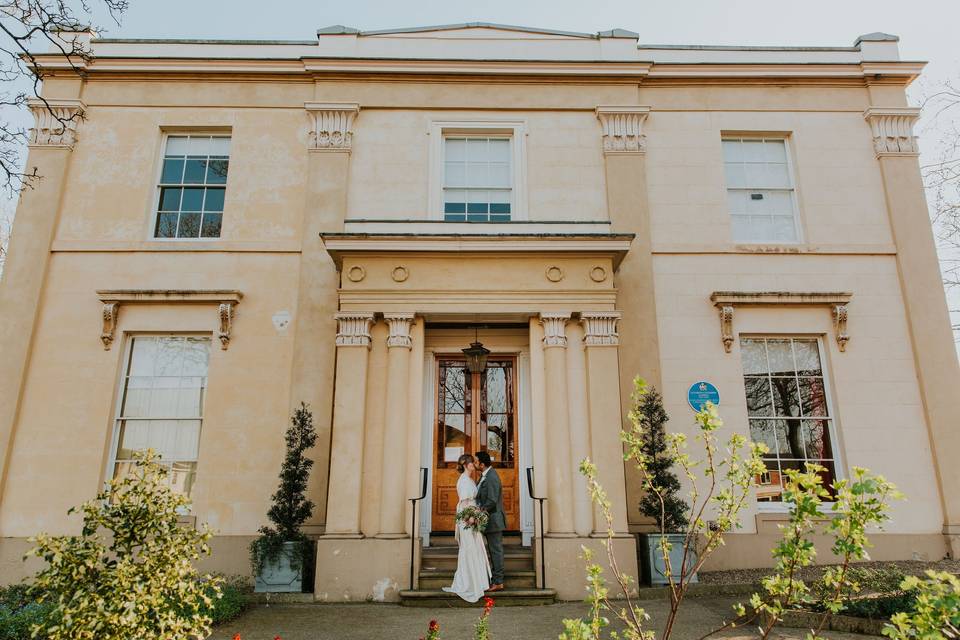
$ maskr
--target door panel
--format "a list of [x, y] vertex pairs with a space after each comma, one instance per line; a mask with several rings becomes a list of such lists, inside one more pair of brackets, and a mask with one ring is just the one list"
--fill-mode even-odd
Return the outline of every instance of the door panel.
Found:
[[439, 356], [437, 360], [437, 381], [435, 411], [434, 477], [432, 531], [454, 531], [456, 504], [457, 458], [464, 453], [475, 454], [484, 450], [489, 452], [503, 485], [504, 507], [508, 530], [519, 530], [519, 500], [516, 443], [517, 439], [516, 362], [514, 357], [489, 357], [486, 371], [481, 374], [469, 374], [462, 356]]

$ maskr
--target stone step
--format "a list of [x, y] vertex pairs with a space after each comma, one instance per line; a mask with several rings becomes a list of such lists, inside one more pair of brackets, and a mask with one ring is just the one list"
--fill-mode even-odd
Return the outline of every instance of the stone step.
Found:
[[[430, 535], [430, 547], [452, 546], [456, 548], [457, 542], [454, 535], [444, 535], [435, 533]], [[519, 534], [505, 534], [503, 538], [504, 545], [521, 545], [523, 537]]]
[[[400, 592], [401, 605], [411, 607], [461, 607], [480, 608], [484, 605], [482, 599], [476, 603], [468, 603], [457, 596], [440, 590], [404, 590]], [[552, 604], [556, 603], [556, 591], [552, 589], [512, 589], [508, 588], [503, 591], [496, 592], [489, 595], [495, 600], [495, 606], [535, 606]]]
[[[453, 582], [454, 570], [420, 570], [418, 586], [420, 590], [436, 590], [449, 585]], [[508, 589], [536, 589], [536, 572], [532, 570], [505, 570], [504, 583]]]
[[[455, 571], [457, 564], [457, 555], [458, 549], [454, 547], [445, 547], [435, 548], [431, 547], [423, 550], [421, 560], [421, 570], [440, 571]], [[519, 546], [504, 547], [504, 570], [534, 570], [534, 557], [531, 549]]]

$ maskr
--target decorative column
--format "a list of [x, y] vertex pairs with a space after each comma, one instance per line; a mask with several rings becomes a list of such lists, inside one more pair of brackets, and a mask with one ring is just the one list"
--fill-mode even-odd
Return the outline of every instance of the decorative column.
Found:
[[[319, 235], [323, 232], [342, 231], [347, 209], [348, 174], [353, 135], [352, 126], [360, 107], [352, 103], [340, 105], [305, 103], [306, 117], [304, 159], [306, 170], [303, 207], [303, 216], [296, 314], [292, 324], [293, 354], [289, 402], [291, 410], [306, 401], [313, 411], [320, 442], [329, 441], [330, 436], [336, 354], [335, 345], [330, 341], [317, 338], [337, 331], [333, 313], [338, 307], [339, 274], [325, 250]], [[325, 522], [328, 475], [322, 472], [329, 464], [329, 448], [318, 445], [311, 453], [316, 465], [308, 491], [318, 504], [310, 524], [319, 525]], [[350, 122], [341, 135], [332, 135], [342, 130], [334, 126], [338, 122]]]
[[574, 537], [573, 518], [573, 480], [570, 466], [563, 461], [571, 461], [569, 420], [567, 399], [568, 389], [566, 356], [567, 340], [565, 329], [571, 313], [540, 313], [540, 318], [544, 331], [543, 341], [545, 378], [546, 427], [549, 459], [554, 462], [549, 466], [549, 487], [548, 502], [550, 506], [547, 536], [556, 537]]
[[960, 431], [956, 427], [956, 400], [960, 382], [960, 366], [957, 361], [948, 311], [917, 158], [919, 151], [912, 127], [919, 116], [919, 109], [903, 107], [887, 108], [871, 107], [863, 113], [872, 133], [874, 150], [880, 166], [889, 218], [897, 251], [897, 265], [910, 333], [915, 364], [938, 480], [944, 516], [944, 533], [953, 558], [960, 554], [960, 466], [954, 462], [960, 458]]
[[46, 103], [37, 99], [27, 102], [36, 122], [29, 136], [29, 153], [25, 166], [27, 171], [35, 171], [40, 178], [31, 189], [22, 190], [0, 287], [0, 346], [0, 429], [0, 496], [3, 495], [10, 446], [14, 437], [36, 319], [49, 263], [51, 245], [60, 215], [62, 194], [72, 150], [78, 139], [79, 125], [83, 117], [84, 105], [80, 100], [48, 99]]
[[[645, 106], [599, 106], [596, 111], [601, 127], [604, 158], [608, 209], [612, 232], [634, 234], [634, 240], [615, 277], [618, 294], [617, 305], [624, 315], [619, 325], [619, 332], [626, 347], [619, 353], [620, 393], [622, 398], [630, 398], [633, 377], [640, 375], [652, 385], [661, 387], [660, 360], [649, 209], [646, 173], [646, 155], [647, 143], [645, 128], [649, 121], [651, 110]], [[639, 476], [632, 466], [626, 470], [628, 481], [627, 499], [629, 519], [640, 522], [641, 517], [637, 508], [641, 496]], [[623, 414], [614, 424], [622, 424]]]
[[[619, 342], [618, 323], [623, 315], [619, 311], [581, 312], [581, 323], [584, 328], [584, 340], [586, 355], [586, 387], [589, 406], [590, 438], [592, 457], [597, 467], [598, 479], [607, 492], [611, 505], [615, 532], [627, 534], [627, 522], [625, 478], [621, 442], [619, 432], [623, 414], [619, 383]], [[607, 524], [600, 510], [594, 509], [593, 531], [596, 536], [606, 534]]]
[[588, 537], [593, 531], [593, 508], [590, 497], [587, 479], [579, 472], [580, 461], [588, 457], [593, 458], [591, 451], [591, 441], [586, 372], [585, 367], [584, 332], [582, 327], [573, 323], [566, 328], [568, 345], [567, 350], [568, 389], [567, 398], [569, 417], [570, 441], [570, 453], [569, 466], [572, 480], [574, 530], [579, 537]]
[[409, 385], [410, 356], [412, 345], [411, 326], [414, 321], [414, 313], [388, 313], [383, 315], [389, 327], [387, 367], [386, 411], [383, 446], [383, 459], [380, 504], [381, 523], [379, 538], [397, 538], [405, 536], [406, 482], [407, 433], [409, 406]]
[[342, 538], [360, 538], [360, 516], [368, 358], [370, 343], [370, 326], [373, 320], [373, 312], [342, 312], [334, 315], [339, 327], [336, 336], [337, 357], [333, 409], [332, 437], [330, 451], [330, 477], [327, 505], [326, 536]]

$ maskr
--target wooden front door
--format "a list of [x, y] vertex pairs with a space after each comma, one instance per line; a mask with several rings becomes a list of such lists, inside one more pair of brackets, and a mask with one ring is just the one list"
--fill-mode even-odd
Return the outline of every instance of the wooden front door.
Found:
[[488, 452], [501, 479], [507, 530], [519, 530], [519, 501], [517, 435], [517, 393], [516, 358], [508, 356], [490, 356], [484, 373], [469, 373], [463, 356], [437, 356], [437, 375], [435, 415], [432, 531], [437, 532], [454, 531], [457, 499], [456, 485], [459, 475], [456, 468], [457, 459], [464, 453]]

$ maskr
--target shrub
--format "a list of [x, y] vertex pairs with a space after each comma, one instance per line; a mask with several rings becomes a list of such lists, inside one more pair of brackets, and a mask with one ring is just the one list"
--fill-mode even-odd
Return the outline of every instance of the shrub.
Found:
[[960, 637], [960, 579], [946, 572], [926, 571], [927, 580], [912, 576], [905, 578], [901, 585], [902, 589], [915, 595], [915, 601], [910, 611], [897, 613], [892, 616], [891, 623], [886, 626], [882, 633], [894, 640], [902, 640], [952, 638]]
[[291, 417], [291, 423], [286, 432], [286, 455], [281, 469], [279, 489], [272, 496], [273, 503], [267, 514], [273, 525], [261, 527], [259, 537], [250, 544], [250, 556], [252, 568], [255, 574], [261, 573], [266, 562], [275, 562], [283, 551], [285, 542], [299, 542], [297, 553], [291, 559], [291, 566], [295, 569], [309, 564], [312, 548], [307, 537], [301, 530], [303, 524], [312, 514], [315, 505], [305, 495], [313, 461], [303, 454], [315, 445], [317, 437], [313, 424], [312, 414], [304, 402]]
[[203, 554], [209, 554], [208, 541], [213, 534], [206, 526], [200, 531], [180, 524], [179, 515], [189, 507], [189, 498], [173, 491], [167, 480], [167, 473], [151, 450], [136, 455], [135, 464], [128, 475], [110, 481], [108, 489], [89, 502], [69, 511], [81, 513], [83, 521], [80, 536], [50, 536], [41, 534], [31, 540], [36, 546], [28, 554], [44, 560], [47, 566], [37, 574], [29, 592], [40, 602], [54, 604], [53, 614], [36, 622], [35, 633], [48, 640], [126, 640], [132, 638], [163, 638], [167, 640], [185, 640], [209, 635], [211, 618], [201, 610], [212, 606], [213, 598], [219, 595], [220, 578], [200, 575], [192, 563]]
[[[868, 568], [848, 568], [848, 579], [859, 590], [859, 594], [845, 601], [842, 613], [846, 615], [871, 619], [889, 619], [894, 613], [910, 611], [915, 601], [915, 593], [902, 589], [901, 585], [906, 576], [898, 567]], [[829, 590], [822, 580], [816, 583], [812, 589], [817, 601], [813, 608], [819, 611], [825, 611], [822, 601]]]
[[0, 640], [29, 640], [33, 626], [43, 624], [45, 620], [51, 616], [53, 609], [53, 605], [49, 603], [39, 603], [30, 595], [28, 586], [24, 584], [17, 584], [6, 587], [0, 588]]
[[207, 585], [207, 593], [211, 600], [211, 605], [202, 607], [200, 612], [210, 617], [212, 625], [217, 626], [233, 620], [243, 614], [248, 607], [248, 603], [245, 594], [247, 587], [236, 580], [225, 580], [220, 589], [220, 597], [215, 597], [213, 586]]

